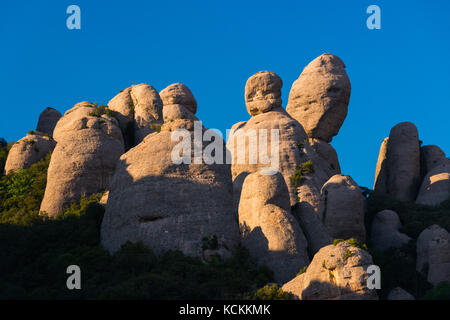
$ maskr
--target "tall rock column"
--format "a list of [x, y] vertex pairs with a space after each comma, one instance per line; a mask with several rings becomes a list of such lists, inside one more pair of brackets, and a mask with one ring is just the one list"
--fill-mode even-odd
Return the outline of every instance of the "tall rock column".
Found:
[[118, 160], [124, 149], [122, 136], [116, 118], [98, 114], [94, 105], [87, 102], [82, 102], [77, 104], [60, 119], [54, 131], [54, 137], [57, 143], [51, 159], [48, 171], [46, 188], [40, 211], [51, 217], [55, 217], [74, 201], [79, 201], [81, 197], [107, 190]]
[[[216, 162], [206, 163], [204, 156], [209, 146], [202, 138], [206, 131], [193, 113], [192, 105], [184, 99], [190, 92], [184, 85], [174, 84], [160, 92], [164, 102], [163, 113], [166, 120], [161, 129], [145, 137], [141, 143], [124, 154], [120, 159], [111, 184], [105, 215], [101, 227], [101, 241], [107, 250], [114, 252], [128, 241], [134, 242], [140, 241], [159, 254], [168, 250], [179, 250], [187, 255], [205, 258], [215, 254], [226, 257], [239, 241], [239, 230], [236, 217], [233, 212], [232, 189], [230, 166], [224, 162], [225, 153], [223, 141], [217, 135]], [[196, 155], [197, 146], [201, 154]]]
[[388, 196], [400, 201], [415, 201], [420, 183], [420, 150], [418, 132], [414, 124], [407, 122], [402, 122], [392, 128], [388, 139], [384, 140], [381, 147], [376, 170], [374, 188], [374, 193], [378, 195]]

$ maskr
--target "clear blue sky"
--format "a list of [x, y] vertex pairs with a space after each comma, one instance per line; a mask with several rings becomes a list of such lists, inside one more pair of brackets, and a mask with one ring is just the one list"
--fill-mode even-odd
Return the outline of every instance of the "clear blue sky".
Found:
[[[339, 56], [345, 62], [352, 86], [348, 115], [338, 135], [331, 141], [338, 153], [343, 173], [351, 175], [361, 185], [372, 187], [374, 173], [380, 144], [392, 126], [401, 121], [411, 121], [416, 124], [424, 144], [437, 144], [450, 156], [449, 126], [450, 112], [449, 94], [450, 86], [450, 1], [383, 1], [377, 0], [363, 1], [241, 1], [80, 1], [2, 1], [0, 5], [1, 66], [0, 77], [1, 109], [0, 136], [8, 140], [18, 140], [35, 127], [40, 113], [47, 105], [63, 112], [82, 100], [106, 103], [119, 91], [131, 85], [146, 82], [160, 90], [175, 82], [181, 82], [190, 87], [198, 102], [198, 116], [206, 126], [224, 131], [235, 123], [249, 118], [244, 104], [244, 88], [246, 80], [257, 71], [268, 70], [275, 72], [283, 78], [283, 106], [285, 106], [291, 85], [307, 63], [322, 53], [329, 52]], [[71, 3], [81, 7], [81, 30], [67, 30], [66, 25], [66, 9]], [[371, 3], [381, 7], [381, 30], [369, 30], [366, 26], [366, 9]]]

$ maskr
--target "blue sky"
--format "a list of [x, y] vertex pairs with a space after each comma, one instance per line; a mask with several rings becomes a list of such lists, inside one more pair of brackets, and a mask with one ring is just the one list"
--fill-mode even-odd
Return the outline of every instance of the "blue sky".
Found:
[[[423, 143], [439, 145], [450, 156], [449, 130], [450, 106], [448, 95], [450, 87], [450, 1], [383, 1], [377, 0], [363, 1], [264, 1], [81, 1], [2, 1], [0, 5], [1, 66], [0, 79], [1, 106], [0, 136], [8, 140], [18, 140], [35, 127], [41, 110], [49, 106], [64, 112], [80, 101], [107, 102], [123, 88], [143, 82], [151, 84], [159, 91], [174, 82], [183, 82], [193, 91], [198, 103], [198, 116], [206, 127], [219, 129], [224, 132], [236, 122], [249, 119], [244, 102], [245, 81], [257, 71], [271, 70], [283, 78], [283, 104], [285, 108], [292, 83], [311, 60], [326, 51], [337, 55], [345, 62], [352, 86], [348, 115], [339, 133], [331, 142], [338, 153], [343, 173], [349, 174], [361, 185], [372, 187], [380, 143], [394, 125], [405, 120], [416, 124]], [[66, 25], [66, 7], [76, 3], [81, 9], [81, 30], [67, 30]], [[366, 26], [366, 7], [376, 3], [381, 9], [381, 30], [369, 30]]]

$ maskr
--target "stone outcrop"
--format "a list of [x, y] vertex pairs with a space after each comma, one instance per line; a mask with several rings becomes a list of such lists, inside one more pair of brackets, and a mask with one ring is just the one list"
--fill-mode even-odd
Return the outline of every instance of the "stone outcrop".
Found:
[[402, 226], [398, 214], [391, 210], [384, 210], [376, 214], [372, 223], [371, 234], [371, 240], [373, 248], [378, 249], [376, 250], [384, 251], [390, 248], [399, 248], [408, 243], [412, 239], [405, 234], [399, 231]]
[[96, 109], [93, 104], [86, 102], [77, 104], [62, 117], [55, 128], [54, 135], [57, 144], [52, 156], [48, 170], [46, 191], [41, 206], [41, 211], [51, 217], [55, 217], [62, 212], [64, 208], [72, 202], [77, 201], [84, 195], [89, 195], [107, 190], [118, 160], [124, 149], [122, 136], [116, 119], [103, 115], [93, 116]]
[[427, 276], [427, 280], [434, 285], [442, 281], [450, 281], [450, 235], [448, 231], [436, 225], [433, 225], [422, 231], [417, 240], [417, 251], [416, 270]]
[[439, 165], [447, 161], [447, 159], [445, 154], [438, 146], [432, 145], [428, 145], [421, 147], [420, 152], [421, 150], [421, 168], [424, 176], [428, 173], [434, 168]]
[[242, 244], [248, 248], [251, 255], [258, 263], [269, 267], [274, 273], [276, 282], [283, 283], [293, 278], [300, 269], [309, 263], [306, 240], [301, 229], [291, 212], [290, 202], [287, 187], [281, 174], [265, 175], [256, 172], [246, 176], [243, 186], [239, 206], [239, 221], [242, 239]]
[[420, 182], [420, 149], [417, 129], [414, 124], [407, 122], [402, 122], [392, 128], [388, 140], [385, 139], [381, 147], [377, 167], [374, 189], [375, 194], [392, 197], [394, 199], [401, 201], [414, 201], [416, 197]]
[[57, 123], [61, 117], [61, 113], [57, 110], [53, 108], [47, 107], [40, 115], [36, 129], [37, 131], [51, 135], [53, 134], [53, 131]]
[[450, 162], [449, 158], [444, 160], [440, 161], [438, 165], [433, 167], [426, 175], [423, 180], [415, 203], [422, 204], [432, 206], [437, 206], [442, 202], [450, 198]]
[[[329, 163], [323, 159], [314, 151], [302, 126], [283, 109], [279, 100], [281, 81], [274, 73], [265, 71], [257, 73], [250, 78], [246, 86], [246, 97], [251, 97], [247, 109], [250, 114], [254, 114], [249, 121], [236, 123], [232, 128], [229, 137], [227, 147], [231, 154], [235, 209], [238, 211], [242, 185], [247, 175], [256, 172], [267, 174], [277, 172], [281, 173], [288, 188], [291, 206], [296, 206], [294, 214], [298, 218], [309, 243], [311, 242], [310, 253], [314, 254], [320, 247], [329, 243], [330, 237], [324, 232], [317, 232], [325, 229], [316, 215], [315, 209], [319, 201], [311, 202], [318, 198], [321, 186], [329, 177]], [[271, 157], [267, 159], [261, 156], [261, 151]], [[310, 163], [308, 170], [304, 170], [302, 165]], [[303, 184], [308, 186], [302, 188]]]
[[26, 169], [46, 156], [46, 154], [55, 148], [56, 142], [49, 136], [36, 132], [31, 132], [15, 143], [9, 151], [4, 170], [6, 174], [22, 169]]
[[368, 277], [367, 268], [374, 263], [372, 258], [368, 252], [362, 249], [354, 247], [344, 241], [334, 245], [332, 244], [320, 249], [314, 257], [307, 270], [282, 286], [283, 291], [291, 293], [294, 299], [307, 300], [378, 300], [377, 294], [375, 289], [368, 289], [367, 282]]
[[335, 135], [337, 135], [347, 115], [351, 89], [350, 81], [345, 70], [345, 66], [341, 59], [331, 54], [327, 53], [316, 58], [305, 67], [299, 77], [293, 84], [289, 96], [289, 101], [286, 110], [293, 118], [299, 121], [310, 138], [315, 138], [320, 139], [326, 142], [330, 142]]
[[117, 116], [124, 138], [126, 150], [138, 144], [150, 133], [155, 132], [156, 128], [160, 127], [163, 119], [162, 112], [162, 108], [163, 104], [160, 96], [156, 90], [150, 85], [143, 83], [142, 84], [134, 85], [123, 90], [108, 102], [108, 107], [119, 114]]
[[388, 295], [387, 300], [415, 300], [414, 296], [413, 296], [409, 293], [403, 289], [399, 287], [396, 287], [391, 290]]
[[350, 176], [342, 175], [333, 175], [323, 186], [321, 190], [319, 208], [319, 215], [323, 223], [327, 229], [330, 235], [336, 239], [342, 239], [355, 238], [360, 241], [364, 242], [366, 234], [364, 222], [364, 204], [365, 200], [359, 187]]
[[[239, 229], [236, 217], [233, 211], [231, 173], [229, 165], [216, 163], [208, 164], [197, 157], [193, 150], [195, 145], [204, 152], [209, 143], [196, 140], [194, 130], [198, 125], [197, 132], [206, 133], [200, 123], [194, 123], [190, 118], [196, 118], [193, 114], [185, 118], [178, 118], [180, 112], [191, 112], [193, 106], [181, 91], [176, 90], [170, 91], [165, 89], [162, 93], [163, 101], [171, 106], [170, 112], [163, 112], [167, 118], [160, 131], [150, 134], [138, 145], [130, 150], [121, 157], [111, 184], [104, 218], [101, 229], [101, 242], [110, 253], [118, 250], [120, 246], [128, 241], [134, 242], [141, 241], [157, 253], [169, 250], [179, 250], [188, 255], [202, 257], [207, 259], [214, 253], [225, 257], [239, 241]], [[174, 97], [168, 97], [164, 92], [171, 91]], [[223, 158], [226, 152], [222, 143]], [[180, 154], [185, 147], [188, 153]], [[173, 133], [179, 134], [177, 139]]]
[[281, 78], [273, 72], [267, 71], [261, 71], [249, 78], [246, 84], [245, 91], [245, 100], [248, 113], [253, 116], [267, 112], [272, 110], [272, 109], [281, 107], [282, 102], [281, 97], [281, 89], [283, 84]]

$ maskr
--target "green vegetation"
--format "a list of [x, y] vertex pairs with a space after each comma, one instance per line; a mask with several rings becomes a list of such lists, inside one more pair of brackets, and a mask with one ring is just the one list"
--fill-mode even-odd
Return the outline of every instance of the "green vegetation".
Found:
[[366, 244], [360, 242], [354, 238], [351, 238], [346, 240], [342, 239], [335, 239], [333, 243], [334, 247], [335, 246], [340, 243], [345, 241], [346, 242], [350, 245], [354, 247], [362, 249], [368, 251], [368, 248]]
[[117, 112], [112, 110], [106, 105], [100, 104], [99, 106], [96, 102], [95, 104], [94, 104], [96, 107], [95, 111], [89, 113], [89, 116], [102, 117], [100, 116], [105, 115], [108, 117], [112, 118], [116, 118], [118, 113]]
[[[375, 264], [379, 266], [382, 272], [381, 282], [381, 289], [378, 293], [381, 299], [385, 299], [391, 289], [398, 286], [406, 290], [417, 298], [430, 299], [443, 299], [448, 293], [448, 285], [443, 284], [434, 288], [429, 284], [424, 276], [416, 271], [416, 241], [420, 233], [429, 226], [437, 224], [450, 232], [450, 199], [446, 200], [439, 206], [432, 207], [408, 202], [401, 202], [385, 197], [376, 196], [369, 192], [369, 196], [367, 202], [367, 213], [365, 218], [366, 230], [370, 232], [373, 219], [376, 214], [382, 210], [389, 209], [395, 211], [399, 216], [402, 223], [402, 228], [400, 231], [415, 239], [401, 248], [391, 248], [384, 252], [380, 252], [371, 248], [369, 242], [369, 251], [373, 258]], [[368, 234], [366, 239], [370, 239], [370, 234]]]
[[450, 300], [450, 282], [446, 281], [441, 281], [443, 282], [438, 283], [434, 288], [427, 291], [425, 295], [421, 298], [424, 300]]
[[10, 144], [6, 142], [3, 138], [0, 138], [0, 177], [4, 176], [3, 175], [4, 168], [9, 151], [12, 145], [12, 143]]
[[436, 207], [421, 205], [409, 202], [401, 202], [386, 197], [374, 196], [374, 195], [368, 198], [368, 211], [366, 217], [366, 227], [369, 227], [375, 215], [379, 212], [385, 209], [389, 209], [395, 211], [399, 216], [403, 226], [402, 232], [417, 240], [418, 235], [425, 229], [433, 224], [437, 224], [443, 228], [450, 232], [450, 199], [444, 201], [441, 205]]
[[290, 183], [296, 188], [300, 187], [302, 182], [304, 178], [303, 179], [304, 174], [314, 173], [314, 168], [313, 164], [311, 160], [310, 160], [301, 164], [299, 170], [298, 168], [290, 178]]
[[288, 300], [290, 299], [290, 295], [288, 292], [284, 292], [277, 284], [273, 284], [269, 285], [266, 285], [255, 292], [254, 299], [259, 300]]
[[[199, 258], [189, 257], [178, 251], [170, 251], [158, 256], [140, 243], [123, 245], [119, 251], [111, 255], [100, 245], [100, 227], [104, 212], [104, 207], [98, 204], [100, 194], [82, 198], [79, 203], [73, 203], [56, 219], [52, 220], [38, 214], [45, 187], [50, 154], [44, 159], [27, 169], [0, 178], [0, 284], [0, 299], [218, 299], [255, 298], [255, 291], [273, 280], [273, 273], [267, 268], [256, 265], [245, 248], [237, 248], [230, 259], [214, 257], [206, 263]], [[80, 266], [82, 273], [82, 290], [67, 290], [66, 285], [67, 276], [66, 268], [72, 264]], [[207, 243], [214, 242], [214, 236]]]
[[215, 250], [219, 248], [218, 239], [216, 235], [214, 235], [210, 237], [204, 237], [202, 240], [202, 249], [205, 250]]
[[306, 272], [308, 267], [307, 265], [305, 266], [299, 270], [299, 272], [295, 275], [298, 276]]

